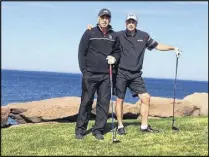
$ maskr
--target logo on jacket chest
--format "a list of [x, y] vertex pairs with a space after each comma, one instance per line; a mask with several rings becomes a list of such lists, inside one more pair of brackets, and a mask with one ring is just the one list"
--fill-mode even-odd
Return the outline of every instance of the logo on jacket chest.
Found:
[[137, 42], [143, 42], [143, 39], [137, 39]]
[[110, 35], [106, 34], [108, 35], [104, 35], [104, 38], [111, 39], [113, 38], [112, 35], [108, 34]]
[[110, 34], [108, 38], [111, 39], [112, 39], [112, 36]]

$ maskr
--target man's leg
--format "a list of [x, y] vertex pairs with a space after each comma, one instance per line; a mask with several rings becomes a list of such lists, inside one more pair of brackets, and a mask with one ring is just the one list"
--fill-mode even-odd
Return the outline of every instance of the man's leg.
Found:
[[[138, 96], [141, 101], [141, 106], [140, 110], [141, 118], [141, 131], [146, 132], [154, 132], [154, 131], [148, 124], [149, 109], [150, 105], [150, 96], [147, 91], [145, 85], [145, 83], [142, 77], [139, 76], [132, 80], [132, 81], [130, 85], [131, 92], [133, 96], [137, 96], [138, 95]], [[136, 94], [137, 92], [138, 94]], [[156, 129], [155, 131], [157, 131]]]
[[118, 98], [116, 98], [116, 102], [115, 109], [117, 120], [118, 124], [118, 128], [120, 128], [124, 127], [122, 122], [123, 118], [123, 101], [125, 100]]
[[127, 86], [127, 82], [126, 71], [125, 71], [121, 69], [119, 69], [118, 72], [116, 79], [116, 95], [117, 97], [115, 107], [115, 111], [117, 119], [118, 125], [118, 134], [121, 135], [125, 134], [125, 132], [124, 127], [122, 122], [123, 118], [123, 104], [124, 100], [127, 87], [125, 86]]
[[100, 74], [100, 78], [99, 83], [100, 84], [98, 88], [97, 95], [98, 93], [97, 101], [96, 112], [96, 116], [95, 125], [92, 130], [92, 134], [98, 139], [100, 140], [104, 139], [103, 135], [102, 135], [105, 128], [106, 123], [108, 118], [109, 106], [111, 96], [110, 89], [111, 91], [109, 75], [107, 74]]
[[[123, 83], [120, 78], [121, 77], [117, 78], [117, 74], [113, 74], [113, 95], [114, 95], [117, 96], [116, 100], [115, 105], [115, 111], [118, 123], [118, 126], [123, 126], [122, 122], [123, 118], [123, 101], [124, 101], [121, 97], [122, 93], [125, 93], [121, 91], [124, 89], [120, 89], [122, 84], [123, 84]], [[117, 95], [117, 89], [116, 82], [121, 82], [118, 85], [118, 94], [119, 92], [118, 97]], [[115, 80], [119, 79], [118, 80], [118, 81]]]
[[83, 77], [82, 80], [82, 91], [81, 102], [77, 119], [75, 131], [76, 137], [77, 138], [81, 139], [85, 133], [85, 131], [86, 131], [89, 119], [89, 115], [91, 111], [92, 107], [93, 100], [95, 91], [96, 91], [96, 81], [95, 81], [90, 77], [93, 77], [89, 74], [92, 74], [87, 72]]
[[141, 101], [141, 106], [140, 110], [141, 118], [141, 129], [146, 129], [148, 126], [148, 117], [149, 113], [150, 99], [150, 95], [148, 93], [144, 93], [142, 94], [138, 94], [139, 98]]

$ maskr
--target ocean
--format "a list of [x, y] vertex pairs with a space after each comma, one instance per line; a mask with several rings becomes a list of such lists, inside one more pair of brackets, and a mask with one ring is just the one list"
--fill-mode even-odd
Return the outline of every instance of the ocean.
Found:
[[[23, 102], [34, 101], [52, 98], [70, 96], [76, 96], [81, 97], [81, 78], [82, 78], [81, 74], [64, 73], [48, 72], [25, 71], [13, 70], [1, 70], [1, 105], [3, 106], [15, 102]], [[160, 97], [173, 98], [174, 92], [174, 79], [144, 78], [147, 89], [151, 96], [156, 96]], [[182, 99], [186, 96], [194, 93], [195, 92], [208, 92], [208, 81], [201, 81], [179, 80], [177, 77], [176, 90], [176, 99]], [[139, 98], [133, 98], [129, 90], [127, 90], [125, 100], [126, 102], [135, 103]], [[112, 98], [115, 100], [115, 97]]]

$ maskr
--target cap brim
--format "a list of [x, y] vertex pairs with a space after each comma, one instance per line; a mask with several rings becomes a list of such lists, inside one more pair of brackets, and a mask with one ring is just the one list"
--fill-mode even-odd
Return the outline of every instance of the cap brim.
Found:
[[98, 16], [100, 16], [100, 17], [105, 15], [111, 17], [111, 15], [105, 13]]
[[138, 21], [136, 19], [132, 18], [128, 18], [127, 20], [126, 18], [126, 21], [130, 20], [134, 20], [137, 24]]
[[131, 19], [137, 22], [137, 20], [133, 18], [129, 18], [127, 19], [126, 18], [126, 22], [128, 20], [132, 20]]

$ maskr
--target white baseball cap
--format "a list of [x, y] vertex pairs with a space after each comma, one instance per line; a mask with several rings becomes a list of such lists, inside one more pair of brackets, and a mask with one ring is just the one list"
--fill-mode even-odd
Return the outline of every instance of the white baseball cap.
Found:
[[132, 13], [129, 13], [126, 18], [126, 21], [130, 19], [132, 19], [136, 21], [137, 22], [138, 22], [138, 18], [137, 18], [136, 14]]

